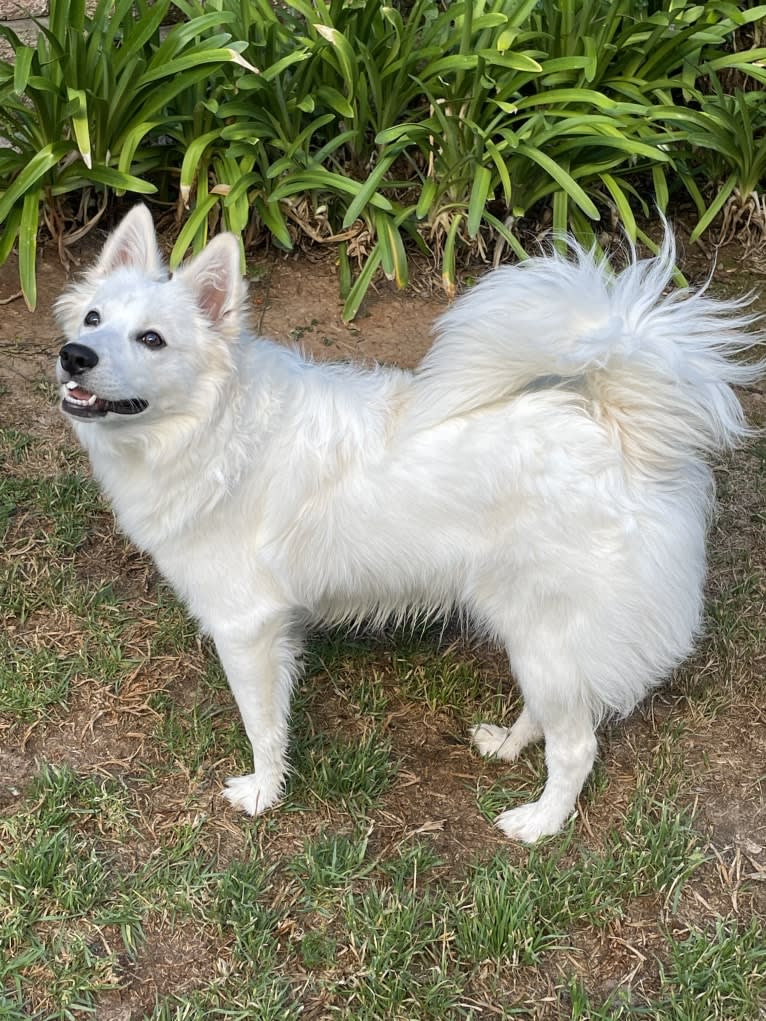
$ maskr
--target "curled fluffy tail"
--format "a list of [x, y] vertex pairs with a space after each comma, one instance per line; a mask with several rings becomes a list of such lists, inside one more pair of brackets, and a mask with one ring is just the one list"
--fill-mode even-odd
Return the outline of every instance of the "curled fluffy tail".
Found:
[[747, 430], [741, 406], [731, 386], [753, 382], [764, 370], [764, 362], [747, 362], [739, 356], [761, 340], [748, 330], [757, 317], [743, 312], [748, 299], [716, 300], [702, 291], [675, 290], [665, 294], [675, 268], [675, 245], [668, 231], [658, 257], [645, 260], [634, 259], [616, 275], [592, 254], [572, 243], [570, 258], [554, 255], [495, 270], [456, 303], [437, 323], [437, 339], [416, 373], [415, 420], [428, 425], [506, 399], [530, 386], [572, 384], [590, 400], [594, 414], [608, 418], [621, 433], [626, 453], [649, 471], [670, 466], [695, 455], [734, 444]]

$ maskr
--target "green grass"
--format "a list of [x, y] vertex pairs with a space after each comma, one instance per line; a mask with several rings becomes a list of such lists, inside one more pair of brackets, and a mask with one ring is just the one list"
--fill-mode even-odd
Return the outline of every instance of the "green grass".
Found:
[[762, 1013], [766, 996], [766, 927], [761, 920], [753, 920], [748, 926], [740, 926], [729, 920], [720, 920], [708, 931], [692, 930], [683, 937], [669, 939], [669, 964], [662, 969], [663, 984], [667, 991], [662, 1004], [666, 1017], [672, 1021], [705, 1021], [712, 1016], [726, 1018], [730, 1021], [746, 1021]]
[[40, 644], [34, 635], [18, 637], [10, 633], [0, 635], [0, 711], [13, 713], [20, 719], [34, 719], [53, 706], [65, 707], [74, 681], [81, 681], [95, 689], [118, 691], [126, 675], [130, 675], [145, 658], [141, 655], [131, 655], [125, 637], [126, 621], [119, 614], [105, 612], [88, 613], [73, 648], [60, 649]]
[[[573, 924], [603, 926], [628, 915], [633, 898], [667, 893], [668, 887], [688, 880], [701, 859], [695, 849], [700, 841], [687, 818], [670, 827], [662, 811], [616, 835], [601, 854], [587, 854], [574, 848], [571, 836], [532, 853], [517, 866], [502, 852], [483, 864], [469, 866], [463, 878], [447, 874], [444, 862], [427, 843], [410, 845], [392, 854], [372, 856], [365, 828], [311, 839], [282, 868], [267, 864], [251, 842], [227, 866], [210, 853], [203, 819], [168, 828], [135, 869], [127, 866], [125, 847], [142, 857], [137, 839], [142, 823], [124, 784], [80, 776], [71, 770], [46, 768], [33, 780], [24, 809], [2, 823], [2, 838], [14, 850], [0, 869], [0, 939], [8, 1016], [20, 1015], [31, 975], [46, 974], [46, 996], [60, 1005], [54, 1017], [73, 1017], [90, 1009], [127, 969], [111, 934], [108, 953], [97, 946], [96, 932], [119, 932], [119, 945], [127, 960], [140, 960], [145, 929], [158, 919], [184, 920], [226, 947], [227, 966], [184, 997], [172, 995], [156, 1006], [152, 1019], [203, 1017], [218, 1011], [244, 1019], [257, 1003], [260, 1017], [296, 1017], [303, 989], [321, 992], [342, 1016], [358, 1018], [457, 1018], [473, 1016], [462, 1005], [476, 982], [497, 983], [507, 967], [532, 969], [570, 946]], [[711, 930], [691, 930], [681, 939], [666, 931], [662, 970], [664, 995], [634, 1015], [684, 1019], [747, 1018], [763, 988], [766, 965], [762, 925], [755, 920], [745, 927], [720, 920]], [[572, 1001], [572, 1017], [611, 1017], [590, 999], [584, 984], [572, 983], [561, 997]], [[297, 961], [308, 977], [299, 983], [290, 975]]]
[[69, 1018], [90, 1007], [96, 994], [116, 986], [114, 975], [117, 953], [99, 945], [98, 932], [102, 924], [126, 924], [120, 908], [123, 902], [114, 846], [95, 838], [98, 831], [117, 839], [129, 831], [132, 812], [124, 787], [120, 783], [78, 776], [68, 768], [43, 767], [32, 780], [23, 810], [0, 821], [0, 842], [5, 850], [0, 870], [0, 974], [10, 1010], [21, 1010], [26, 999], [30, 974], [44, 984], [44, 1000], [59, 1006], [55, 1017]]
[[379, 801], [382, 795], [390, 786], [398, 770], [398, 764], [390, 742], [374, 731], [349, 739], [323, 734], [310, 741], [293, 742], [293, 769], [287, 797], [293, 807], [302, 808], [311, 800], [332, 807], [338, 806], [353, 815], [363, 813]]
[[380, 1017], [402, 1018], [415, 1016], [432, 1019], [451, 1016], [460, 992], [460, 985], [450, 977], [447, 952], [450, 935], [448, 920], [448, 898], [440, 891], [420, 891], [394, 883], [372, 885], [358, 896], [349, 896], [344, 906], [343, 920], [348, 936], [348, 945], [352, 961], [351, 972], [338, 988], [349, 1016], [369, 1019]]
[[753, 1021], [762, 1015], [766, 989], [766, 926], [755, 920], [744, 928], [731, 921], [720, 920], [706, 930], [692, 929], [680, 938], [668, 933], [666, 948], [668, 962], [660, 967], [662, 994], [650, 1003], [636, 1003], [625, 990], [618, 991], [601, 1004], [594, 1003], [580, 980], [572, 982], [569, 993], [572, 1021], [616, 1021], [632, 1019], [648, 1019], [656, 1021]]
[[368, 858], [368, 837], [363, 827], [358, 827], [351, 833], [334, 833], [306, 840], [303, 849], [288, 862], [288, 871], [295, 876], [302, 892], [302, 902], [307, 909], [320, 910], [323, 903], [332, 905], [340, 892], [348, 890], [353, 883], [369, 874], [375, 862]]
[[38, 442], [33, 434], [14, 428], [0, 429], [0, 454], [8, 459], [9, 463], [17, 465], [27, 461], [29, 453], [38, 446]]
[[503, 694], [498, 694], [498, 705], [492, 706], [487, 703], [492, 693], [486, 677], [471, 659], [452, 650], [438, 650], [438, 643], [428, 636], [421, 645], [415, 645], [413, 636], [408, 638], [410, 649], [406, 647], [394, 657], [394, 668], [399, 686], [406, 697], [422, 702], [432, 713], [441, 709], [463, 714], [476, 712], [479, 704], [496, 718], [501, 710]]
[[33, 539], [45, 539], [54, 553], [63, 554], [77, 550], [89, 538], [94, 520], [103, 507], [99, 493], [93, 482], [75, 474], [61, 474], [50, 478], [22, 478], [9, 476], [0, 478], [0, 537], [6, 537], [14, 519], [22, 515], [31, 515], [32, 535]]
[[195, 702], [190, 706], [180, 706], [168, 692], [162, 691], [151, 696], [150, 704], [157, 716], [153, 735], [169, 771], [175, 771], [181, 768], [194, 774], [208, 760], [215, 750], [219, 752], [238, 748], [246, 755], [246, 745], [234, 731], [236, 719], [230, 724], [222, 716], [236, 717], [236, 709], [232, 706], [224, 710], [210, 701]]

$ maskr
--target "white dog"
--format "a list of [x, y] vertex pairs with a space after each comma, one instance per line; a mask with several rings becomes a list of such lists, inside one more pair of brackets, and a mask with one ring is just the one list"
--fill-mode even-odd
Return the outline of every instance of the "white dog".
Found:
[[557, 831], [569, 816], [596, 756], [595, 725], [607, 714], [626, 714], [688, 654], [700, 625], [705, 564], [705, 535], [714, 489], [706, 457], [747, 431], [732, 384], [752, 381], [762, 369], [735, 357], [755, 344], [740, 302], [717, 302], [701, 293], [663, 294], [672, 273], [675, 252], [669, 236], [658, 259], [633, 262], [616, 276], [585, 252], [536, 259], [492, 272], [441, 317], [433, 347], [415, 372], [311, 363], [296, 352], [248, 333], [237, 239], [223, 234], [170, 278], [162, 262], [148, 210], [138, 205], [111, 235], [96, 266], [56, 306], [68, 340], [56, 364], [63, 405], [126, 534], [152, 557], [215, 643], [253, 748], [253, 773], [228, 780], [224, 796], [247, 813], [258, 814], [279, 801], [285, 779], [289, 705], [303, 629], [310, 622], [355, 622], [462, 610], [480, 631], [504, 644], [525, 705], [511, 729], [481, 723], [471, 734], [478, 751], [511, 762], [528, 743], [544, 737], [548, 780], [540, 800], [502, 813], [496, 823], [508, 836], [528, 842]]

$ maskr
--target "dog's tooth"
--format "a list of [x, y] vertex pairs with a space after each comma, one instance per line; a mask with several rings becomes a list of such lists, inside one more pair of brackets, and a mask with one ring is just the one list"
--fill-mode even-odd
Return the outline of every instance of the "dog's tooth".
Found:
[[91, 394], [91, 395], [87, 402], [88, 405], [92, 405], [96, 402], [97, 398], [97, 394]]
[[72, 380], [71, 380], [66, 383], [66, 388], [70, 390], [75, 389], [76, 389], [78, 385], [76, 381]]

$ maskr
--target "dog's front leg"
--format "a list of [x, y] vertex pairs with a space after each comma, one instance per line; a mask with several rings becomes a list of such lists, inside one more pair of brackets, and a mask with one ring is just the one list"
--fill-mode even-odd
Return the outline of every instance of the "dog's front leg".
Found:
[[274, 805], [283, 793], [287, 764], [286, 760], [290, 698], [299, 647], [291, 622], [285, 615], [276, 615], [248, 632], [229, 625], [214, 631], [216, 647], [252, 747], [253, 773], [228, 779], [223, 794], [231, 804], [251, 815], [257, 815]]

